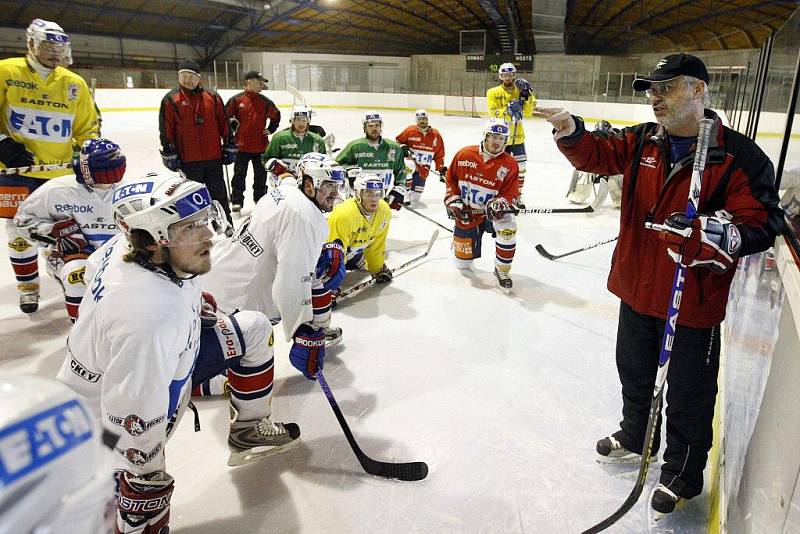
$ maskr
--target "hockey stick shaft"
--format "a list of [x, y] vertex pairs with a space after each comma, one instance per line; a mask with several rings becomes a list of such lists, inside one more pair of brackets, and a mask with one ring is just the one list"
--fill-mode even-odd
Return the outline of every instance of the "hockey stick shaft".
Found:
[[423, 480], [428, 475], [428, 467], [426, 463], [422, 462], [394, 463], [377, 461], [367, 456], [361, 449], [356, 441], [344, 416], [328, 384], [321, 371], [317, 372], [316, 377], [341, 427], [350, 446], [364, 470], [369, 474], [406, 481], [414, 481]]
[[422, 213], [408, 206], [402, 206], [407, 210], [423, 218], [445, 230], [453, 234], [453, 229], [450, 228], [444, 225]]
[[555, 260], [594, 248], [606, 244], [616, 241], [619, 237], [614, 237], [601, 241], [561, 254], [555, 255], [548, 252], [541, 244], [537, 244], [535, 248], [541, 255], [550, 260]]
[[64, 162], [66, 163], [54, 164], [46, 164], [34, 165], [11, 168], [0, 169], [0, 175], [12, 175], [36, 172], [40, 172], [72, 168], [72, 162]]
[[[685, 281], [685, 267], [679, 263], [676, 267], [668, 308], [667, 319], [665, 323], [658, 368], [651, 404], [637, 479], [633, 489], [621, 507], [610, 516], [584, 532], [583, 534], [593, 534], [605, 530], [628, 512], [638, 500], [644, 488], [654, 441], [656, 424], [661, 411], [663, 388], [666, 381], [675, 335]], [[697, 217], [703, 174], [710, 137], [713, 126], [713, 120], [703, 118], [700, 122], [686, 212], [687, 217], [693, 219]]]
[[[431, 237], [426, 250], [423, 254], [411, 259], [397, 267], [391, 269], [392, 275], [401, 270], [427, 257], [435, 241], [438, 237], [439, 231], [435, 230]], [[377, 278], [373, 277], [352, 287], [342, 291], [337, 298], [337, 302], [350, 295], [365, 288], [377, 284]]]

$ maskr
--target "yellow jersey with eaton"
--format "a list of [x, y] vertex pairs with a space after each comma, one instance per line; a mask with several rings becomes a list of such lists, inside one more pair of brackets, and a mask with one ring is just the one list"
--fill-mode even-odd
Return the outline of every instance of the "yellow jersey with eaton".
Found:
[[363, 251], [367, 269], [371, 273], [376, 273], [384, 266], [384, 258], [386, 238], [388, 234], [391, 217], [391, 211], [386, 201], [380, 200], [376, 211], [370, 221], [360, 210], [355, 198], [350, 198], [335, 207], [327, 219], [330, 231], [328, 242], [338, 239], [342, 242], [348, 261]]
[[[25, 57], [0, 60], [0, 132], [23, 144], [35, 157], [35, 164], [57, 164], [71, 162], [74, 144], [80, 146], [86, 140], [100, 137], [99, 114], [86, 83], [80, 76], [62, 67], [56, 67], [44, 80], [28, 64]], [[25, 176], [48, 179], [71, 173], [69, 168], [49, 171], [25, 173]]]
[[[500, 85], [487, 90], [487, 99], [488, 115], [491, 117], [502, 118], [510, 125], [510, 131], [508, 145], [514, 145], [524, 143], [524, 132], [523, 125], [520, 121], [516, 127], [516, 132], [513, 124], [512, 117], [508, 114], [507, 109], [509, 102], [520, 99], [520, 94], [519, 90], [515, 85], [510, 92]], [[536, 98], [532, 93], [523, 106], [523, 116], [532, 117], [536, 102]]]

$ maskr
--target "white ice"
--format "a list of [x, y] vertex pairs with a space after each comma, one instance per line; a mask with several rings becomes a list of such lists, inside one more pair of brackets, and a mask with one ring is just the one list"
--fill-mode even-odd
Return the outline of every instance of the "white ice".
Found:
[[[557, 254], [617, 235], [619, 213], [609, 207], [594, 219], [582, 214], [520, 216], [511, 295], [500, 291], [493, 276], [493, 239], [485, 235], [482, 257], [467, 274], [458, 271], [451, 261], [450, 234], [442, 231], [427, 261], [396, 276], [392, 284], [365, 290], [335, 310], [332, 323], [344, 329], [344, 343], [328, 353], [324, 373], [362, 449], [373, 458], [386, 461], [427, 461], [431, 471], [423, 482], [390, 481], [365, 474], [357, 462], [319, 386], [303, 377], [289, 365], [287, 342], [277, 339], [273, 419], [299, 423], [304, 443], [285, 454], [239, 468], [226, 467], [227, 400], [197, 401], [203, 431], [194, 434], [189, 413], [166, 448], [168, 471], [176, 478], [171, 524], [175, 533], [387, 533], [391, 532], [572, 533], [586, 529], [615, 511], [633, 487], [637, 467], [607, 467], [595, 463], [595, 441], [616, 430], [621, 414], [620, 387], [613, 359], [618, 301], [605, 287], [613, 245], [606, 245], [553, 263], [533, 250], [538, 242]], [[0, 329], [3, 338], [0, 372], [32, 373], [53, 378], [63, 359], [70, 326], [57, 283], [43, 274], [43, 297], [39, 312], [28, 317], [19, 312], [11, 266], [0, 267]], [[525, 124], [529, 162], [525, 196], [527, 206], [570, 207], [564, 196], [573, 170], [554, 145], [545, 121], [530, 118]], [[128, 159], [128, 178], [162, 168], [158, 153], [157, 112], [110, 112], [104, 114], [103, 134], [121, 144]], [[660, 471], [655, 463], [640, 501], [611, 532], [706, 532], [708, 493], [690, 501], [684, 510], [653, 525], [648, 499]], [[396, 266], [422, 252], [436, 226], [405, 209], [393, 218], [388, 243], [388, 266]], [[457, 149], [481, 139], [483, 120], [431, 114], [431, 123], [444, 134], [448, 163]], [[360, 110], [319, 109], [315, 121], [336, 134], [339, 147], [361, 134]], [[427, 181], [422, 212], [449, 226], [442, 204], [444, 187], [435, 176]], [[393, 136], [413, 121], [413, 112], [383, 111], [385, 134]], [[358, 275], [349, 275], [343, 288], [360, 281]]]

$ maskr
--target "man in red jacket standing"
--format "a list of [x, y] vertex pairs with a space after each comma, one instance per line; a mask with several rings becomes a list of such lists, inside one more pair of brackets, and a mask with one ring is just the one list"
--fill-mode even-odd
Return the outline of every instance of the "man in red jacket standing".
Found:
[[231, 220], [222, 166], [234, 162], [237, 148], [226, 119], [223, 101], [216, 92], [206, 90], [200, 85], [201, 75], [198, 63], [186, 59], [179, 65], [178, 76], [179, 86], [169, 91], [161, 102], [159, 117], [160, 142], [162, 146], [161, 153], [163, 164], [171, 171], [182, 171], [187, 178], [205, 184], [213, 200], [219, 201], [223, 208], [229, 221]]
[[268, 136], [276, 131], [280, 122], [281, 115], [274, 101], [260, 94], [267, 82], [258, 71], [249, 71], [245, 76], [244, 91], [233, 96], [226, 104], [226, 115], [235, 131], [235, 137], [238, 149], [235, 161], [231, 195], [232, 211], [239, 212], [243, 204], [248, 164], [252, 162], [254, 172], [253, 189], [253, 197], [255, 204], [266, 192], [266, 171], [260, 158], [267, 146], [269, 140]]
[[[739, 257], [768, 249], [783, 226], [783, 214], [779, 207], [772, 163], [753, 141], [723, 125], [717, 115], [707, 107], [709, 74], [700, 58], [687, 54], [673, 54], [661, 60], [649, 76], [634, 80], [633, 89], [646, 92], [657, 121], [610, 132], [587, 131], [581, 118], [559, 109], [538, 109], [553, 126], [558, 148], [578, 170], [605, 175], [623, 174], [619, 237], [608, 277], [608, 289], [621, 299], [616, 345], [616, 363], [622, 387], [622, 419], [619, 430], [596, 443], [599, 463], [639, 463], [642, 451], [677, 262], [687, 267], [667, 377], [667, 443], [659, 482], [650, 499], [657, 518], [672, 511], [686, 500], [701, 494], [705, 464], [711, 444], [720, 350], [720, 324], [725, 316], [729, 290]], [[696, 218], [691, 220], [685, 215], [700, 120], [706, 117], [713, 121]], [[660, 442], [660, 419], [652, 448], [654, 455]], [[655, 223], [657, 230], [648, 229], [644, 223]]]

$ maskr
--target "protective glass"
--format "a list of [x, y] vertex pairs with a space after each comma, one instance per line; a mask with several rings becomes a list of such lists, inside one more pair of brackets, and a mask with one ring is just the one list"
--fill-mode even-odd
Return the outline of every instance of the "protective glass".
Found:
[[169, 242], [168, 247], [200, 244], [218, 235], [224, 235], [229, 225], [223, 209], [218, 201], [214, 201], [209, 207], [188, 218], [170, 225], [168, 230]]
[[[347, 195], [346, 180], [332, 181], [324, 180], [318, 189], [318, 193], [325, 197], [329, 196], [334, 191], [339, 199], [344, 199]], [[344, 174], [344, 170], [340, 172]], [[339, 172], [338, 170], [333, 172]]]
[[680, 87], [687, 86], [690, 82], [683, 80], [684, 81], [673, 80], [666, 83], [652, 84], [650, 86], [645, 92], [645, 94], [648, 98], [652, 96], [663, 96], [670, 93]]

